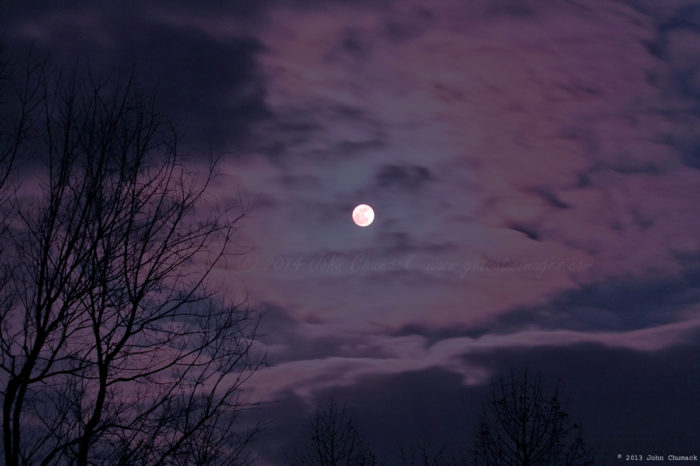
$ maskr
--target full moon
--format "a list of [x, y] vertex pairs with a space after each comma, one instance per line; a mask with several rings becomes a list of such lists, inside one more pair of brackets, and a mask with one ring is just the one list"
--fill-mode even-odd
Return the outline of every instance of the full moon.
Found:
[[370, 205], [362, 204], [355, 207], [352, 214], [353, 221], [359, 226], [364, 227], [369, 226], [373, 222], [374, 218], [374, 212]]

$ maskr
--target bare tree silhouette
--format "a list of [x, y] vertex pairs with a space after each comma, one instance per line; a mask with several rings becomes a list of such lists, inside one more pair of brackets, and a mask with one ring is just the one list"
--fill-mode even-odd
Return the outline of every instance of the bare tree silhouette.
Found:
[[447, 451], [447, 445], [443, 444], [440, 448], [432, 449], [427, 444], [418, 442], [409, 447], [399, 446], [399, 459], [401, 466], [455, 466], [463, 464]]
[[252, 350], [257, 319], [242, 303], [227, 304], [207, 288], [207, 277], [225, 252], [238, 217], [200, 209], [215, 166], [210, 164], [204, 177], [187, 170], [177, 150], [177, 136], [170, 123], [157, 112], [153, 95], [138, 89], [133, 79], [105, 79], [50, 79], [42, 64], [28, 67], [22, 82], [12, 84], [18, 90], [16, 105], [3, 106], [2, 113], [20, 112], [15, 121], [32, 122], [37, 132], [32, 136], [20, 125], [3, 134], [0, 156], [8, 167], [23, 147], [31, 147], [39, 156], [37, 184], [22, 186], [22, 193], [12, 193], [8, 202], [12, 209], [3, 235], [4, 299], [0, 314], [0, 395], [2, 399], [3, 456], [5, 465], [34, 464], [237, 464], [244, 459], [244, 449], [255, 429], [236, 429], [241, 411], [248, 405], [241, 388], [261, 362]]
[[[40, 103], [41, 85], [41, 76], [43, 75], [45, 62], [34, 60], [31, 52], [27, 54], [27, 60], [22, 67], [15, 67], [17, 60], [10, 56], [7, 50], [0, 43], [0, 201], [7, 200], [7, 187], [10, 176], [17, 160], [20, 156], [29, 132], [35, 124], [33, 118]], [[22, 74], [21, 78], [16, 74]]]
[[593, 464], [593, 458], [583, 442], [580, 425], [571, 422], [561, 403], [559, 385], [555, 386], [551, 392], [546, 392], [541, 377], [533, 377], [525, 370], [518, 375], [511, 372], [509, 378], [501, 377], [492, 382], [491, 398], [482, 415], [474, 443], [474, 464], [479, 466], [581, 466]]
[[291, 462], [293, 466], [374, 466], [378, 464], [375, 456], [369, 449], [363, 437], [357, 428], [352, 418], [349, 410], [345, 407], [339, 407], [336, 401], [332, 399], [327, 406], [317, 408], [314, 419], [305, 432], [305, 437], [295, 451]]

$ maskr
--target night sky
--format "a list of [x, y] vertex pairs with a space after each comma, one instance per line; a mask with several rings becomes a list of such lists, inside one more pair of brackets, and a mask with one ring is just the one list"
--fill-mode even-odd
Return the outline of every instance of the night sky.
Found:
[[[142, 86], [157, 88], [159, 106], [177, 125], [183, 149], [194, 165], [224, 153], [207, 202], [248, 209], [235, 237], [238, 254], [227, 258], [214, 274], [226, 296], [242, 298], [264, 313], [258, 347], [267, 353], [268, 366], [259, 371], [251, 385], [265, 428], [253, 446], [261, 465], [281, 464], [315, 406], [333, 397], [348, 405], [376, 453], [390, 462], [398, 444], [421, 440], [434, 446], [469, 447], [477, 416], [492, 377], [526, 366], [563, 383], [571, 415], [582, 422], [585, 437], [604, 460], [616, 465], [616, 454], [700, 454], [700, 3], [692, 1], [310, 0], [172, 2], [25, 2], [4, 0], [0, 9], [0, 39], [17, 50], [31, 46], [58, 67], [88, 66], [99, 73], [128, 73], [133, 67]], [[352, 207], [364, 203], [375, 208], [375, 223], [362, 229], [351, 222]]]

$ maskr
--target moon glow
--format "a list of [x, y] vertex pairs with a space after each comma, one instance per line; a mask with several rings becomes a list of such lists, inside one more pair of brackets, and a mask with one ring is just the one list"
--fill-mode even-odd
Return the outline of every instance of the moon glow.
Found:
[[374, 219], [374, 212], [372, 208], [368, 205], [364, 204], [360, 204], [354, 208], [352, 216], [354, 223], [361, 227], [365, 227], [370, 225]]

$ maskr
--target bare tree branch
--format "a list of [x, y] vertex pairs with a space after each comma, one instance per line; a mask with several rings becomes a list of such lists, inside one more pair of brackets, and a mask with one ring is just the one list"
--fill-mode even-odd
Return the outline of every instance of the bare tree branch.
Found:
[[509, 378], [501, 377], [492, 382], [490, 402], [482, 414], [474, 444], [474, 464], [490, 466], [581, 466], [593, 464], [593, 458], [583, 442], [580, 425], [570, 422], [569, 417], [562, 405], [559, 388], [557, 384], [550, 393], [545, 393], [541, 377], [533, 377], [525, 370], [519, 374], [510, 373]]
[[[15, 128], [15, 142], [1, 145], [0, 162], [13, 161], [24, 147], [40, 147], [45, 173], [31, 198], [11, 195], [12, 217], [3, 237], [5, 262], [12, 265], [12, 273], [4, 275], [3, 294], [7, 299], [0, 302], [0, 379], [3, 408], [3, 451], [6, 464], [237, 464], [253, 432], [236, 432], [236, 420], [247, 404], [240, 390], [262, 362], [252, 351], [258, 319], [243, 303], [226, 304], [207, 288], [207, 278], [227, 249], [238, 217], [198, 211], [215, 169], [212, 164], [203, 175], [189, 172], [177, 151], [177, 136], [169, 122], [157, 112], [153, 96], [137, 88], [133, 74], [126, 79], [79, 79], [75, 72], [67, 79], [49, 80], [42, 64], [26, 73], [19, 106], [21, 125]], [[33, 137], [26, 128], [30, 120], [38, 132]]]
[[314, 419], [307, 427], [305, 435], [297, 447], [291, 462], [294, 466], [373, 466], [378, 464], [376, 458], [369, 449], [364, 439], [357, 428], [347, 408], [338, 406], [336, 400], [331, 400], [327, 406], [317, 408]]

